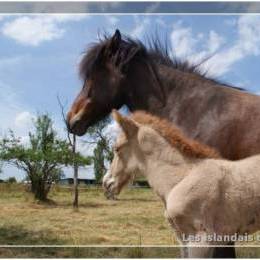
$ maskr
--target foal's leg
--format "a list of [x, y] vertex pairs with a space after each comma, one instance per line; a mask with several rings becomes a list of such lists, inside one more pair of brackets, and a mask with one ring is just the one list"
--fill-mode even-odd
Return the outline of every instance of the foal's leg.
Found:
[[188, 250], [187, 245], [186, 243], [181, 243], [181, 247], [182, 246], [180, 249], [181, 253], [181, 258], [188, 258], [189, 257], [188, 252], [189, 254]]
[[183, 235], [174, 228], [173, 227], [174, 233], [175, 234], [178, 241], [180, 245], [180, 248], [181, 258], [188, 258], [188, 254], [187, 241], [184, 241], [183, 236]]
[[183, 234], [182, 234], [175, 229], [174, 228], [174, 232], [181, 247], [180, 246], [181, 258], [188, 258], [188, 252], [187, 243], [183, 238]]
[[175, 222], [173, 218], [170, 217], [167, 211], [165, 211], [165, 216], [173, 230], [176, 237], [178, 241], [181, 246], [180, 248], [181, 258], [188, 258], [188, 254], [187, 241], [185, 241], [185, 237], [181, 230], [180, 230], [178, 226]]
[[212, 258], [214, 250], [214, 248], [212, 247], [207, 247], [211, 245], [210, 244], [207, 240], [206, 237], [207, 237], [206, 233], [198, 233], [200, 234], [196, 234], [196, 239], [197, 237], [198, 241], [191, 241], [187, 244], [188, 248], [188, 257], [191, 258]]

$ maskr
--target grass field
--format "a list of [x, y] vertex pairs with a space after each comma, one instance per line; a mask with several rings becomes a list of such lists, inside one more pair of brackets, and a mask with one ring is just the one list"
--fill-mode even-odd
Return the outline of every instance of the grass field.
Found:
[[[79, 210], [75, 211], [71, 206], [72, 194], [70, 190], [59, 187], [54, 188], [50, 195], [51, 202], [47, 204], [36, 203], [29, 193], [25, 192], [24, 187], [20, 185], [14, 185], [0, 184], [0, 245], [75, 245], [75, 247], [68, 248], [0, 248], [0, 257], [122, 257], [175, 257], [179, 256], [179, 250], [174, 248], [119, 248], [115, 245], [171, 245], [176, 244], [175, 239], [163, 215], [163, 206], [161, 201], [154, 195], [150, 189], [127, 189], [119, 196], [119, 200], [115, 201], [109, 201], [104, 198], [101, 188], [92, 188], [81, 190], [79, 199], [80, 203]], [[260, 256], [260, 250], [256, 249], [238, 249], [238, 254], [243, 257], [256, 256]], [[103, 245], [103, 248], [80, 248], [76, 245]], [[114, 245], [116, 247], [109, 248], [105, 245]]]

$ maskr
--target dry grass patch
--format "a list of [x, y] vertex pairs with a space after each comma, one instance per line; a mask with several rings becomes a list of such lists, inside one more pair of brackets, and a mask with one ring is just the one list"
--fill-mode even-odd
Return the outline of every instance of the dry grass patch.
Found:
[[[99, 188], [90, 188], [86, 190], [81, 190], [79, 199], [80, 203], [80, 208], [76, 212], [72, 207], [72, 192], [68, 189], [57, 187], [51, 192], [50, 197], [52, 203], [47, 204], [37, 203], [34, 201], [30, 194], [26, 192], [24, 187], [20, 185], [6, 185], [0, 184], [0, 203], [1, 207], [0, 216], [0, 244], [19, 245], [75, 245], [75, 248], [49, 248], [21, 249], [0, 248], [0, 257], [114, 257], [175, 257], [179, 256], [179, 250], [175, 248], [106, 248], [105, 245], [172, 245], [177, 243], [164, 217], [164, 211], [162, 202], [154, 195], [150, 189], [127, 189], [119, 196], [119, 200], [115, 201], [107, 201], [103, 195], [103, 191]], [[256, 249], [248, 248], [246, 249], [237, 249], [238, 255], [243, 257], [252, 256], [256, 257], [260, 256], [260, 250]], [[78, 248], [77, 245], [103, 245], [105, 248]]]
[[[78, 211], [74, 210], [71, 205], [72, 199], [72, 194], [69, 189], [55, 188], [50, 195], [50, 199], [54, 202], [49, 204], [36, 203], [30, 195], [19, 185], [10, 186], [10, 189], [4, 185], [0, 185], [0, 190], [1, 194], [0, 203], [2, 205], [0, 213], [0, 244], [24, 245], [51, 245], [55, 244], [60, 245], [144, 245], [172, 244], [174, 240], [173, 236], [163, 216], [163, 205], [151, 191], [150, 189], [129, 189], [122, 193], [117, 201], [107, 201], [103, 195], [103, 191], [99, 188], [90, 188], [80, 192], [80, 207]], [[131, 254], [135, 254], [134, 249], [122, 250]], [[5, 253], [10, 251], [8, 248], [0, 251]]]

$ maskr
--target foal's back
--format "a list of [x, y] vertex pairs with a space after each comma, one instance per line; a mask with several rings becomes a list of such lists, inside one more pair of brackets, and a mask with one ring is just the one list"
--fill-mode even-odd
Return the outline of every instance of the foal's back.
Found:
[[223, 186], [225, 193], [224, 197], [226, 208], [225, 212], [230, 215], [230, 223], [235, 220], [242, 226], [236, 232], [246, 232], [248, 233], [256, 231], [260, 229], [260, 155], [256, 155], [239, 161], [233, 162], [229, 162], [228, 170], [225, 176]]
[[[217, 159], [208, 159], [204, 160], [191, 170], [190, 174], [173, 189], [167, 200], [168, 208], [172, 208], [175, 214], [186, 216], [194, 225], [203, 227], [209, 231], [219, 234], [250, 233], [260, 229], [260, 154], [238, 161], [232, 161]], [[200, 221], [195, 223], [195, 219]]]

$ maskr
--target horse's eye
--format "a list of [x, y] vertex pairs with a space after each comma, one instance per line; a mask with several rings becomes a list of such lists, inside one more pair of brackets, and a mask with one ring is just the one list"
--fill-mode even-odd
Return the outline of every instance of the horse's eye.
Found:
[[92, 95], [92, 93], [91, 80], [88, 80], [86, 79], [83, 85], [82, 89], [85, 93], [85, 94], [89, 99]]
[[92, 88], [89, 86], [87, 90], [87, 96], [89, 99], [92, 95]]
[[85, 89], [86, 87], [87, 77], [84, 81], [83, 86], [82, 84], [82, 89]]
[[117, 145], [115, 145], [114, 148], [114, 152], [118, 153], [119, 152], [121, 147]]

